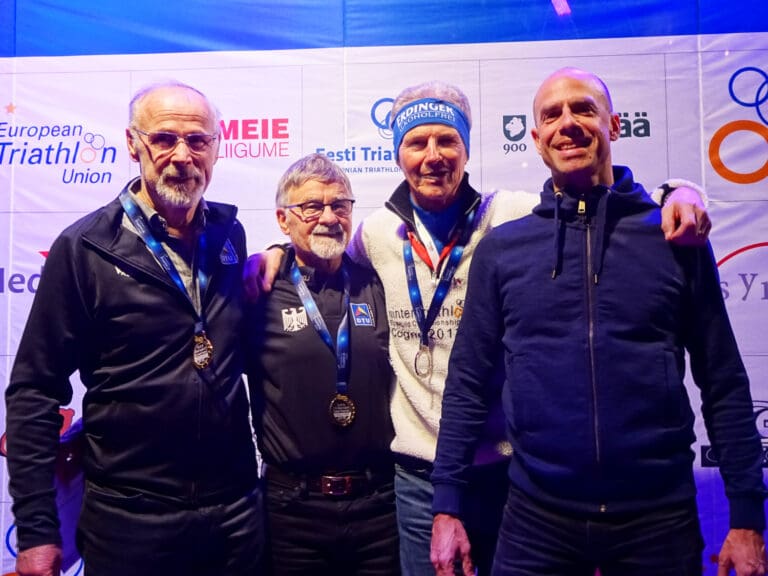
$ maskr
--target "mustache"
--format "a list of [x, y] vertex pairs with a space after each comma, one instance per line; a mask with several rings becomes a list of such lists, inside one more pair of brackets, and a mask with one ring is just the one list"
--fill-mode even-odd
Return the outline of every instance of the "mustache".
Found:
[[341, 225], [338, 223], [332, 226], [329, 226], [322, 224], [317, 223], [312, 231], [312, 235], [342, 235], [344, 231]]
[[177, 167], [173, 168], [169, 167], [161, 173], [163, 178], [178, 179], [192, 179], [199, 180], [200, 176], [199, 172], [196, 168], [192, 167], [186, 168], [181, 168]]

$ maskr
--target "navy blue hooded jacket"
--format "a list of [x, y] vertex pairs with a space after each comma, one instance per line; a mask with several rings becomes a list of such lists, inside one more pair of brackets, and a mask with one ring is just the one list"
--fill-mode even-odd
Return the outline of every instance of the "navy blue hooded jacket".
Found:
[[755, 425], [748, 381], [728, 319], [710, 246], [698, 248], [677, 247], [666, 242], [660, 227], [660, 211], [626, 167], [614, 167], [614, 187], [597, 186], [581, 197], [567, 193], [557, 196], [549, 179], [531, 216], [496, 227], [478, 246], [470, 273], [466, 306], [449, 364], [433, 480], [435, 491], [433, 511], [461, 516], [462, 494], [473, 447], [487, 410], [487, 385], [496, 358], [503, 353], [505, 374], [503, 398], [509, 436], [514, 452], [509, 471], [513, 485], [538, 501], [571, 513], [636, 512], [695, 497], [693, 469], [694, 416], [684, 384], [685, 351], [689, 351], [692, 374], [701, 391], [702, 409], [709, 438], [717, 454], [731, 508], [731, 527], [762, 530], [765, 526], [760, 441]]

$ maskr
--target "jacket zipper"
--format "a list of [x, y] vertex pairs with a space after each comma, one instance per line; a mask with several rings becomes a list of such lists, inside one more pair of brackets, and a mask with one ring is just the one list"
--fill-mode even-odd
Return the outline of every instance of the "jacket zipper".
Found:
[[[597, 465], [601, 463], [601, 452], [598, 432], [599, 428], [599, 423], [597, 407], [597, 391], [594, 343], [594, 290], [595, 284], [591, 273], [593, 256], [591, 248], [591, 225], [586, 216], [586, 203], [583, 196], [578, 202], [577, 213], [581, 218], [585, 226], [586, 232], [586, 264], [585, 279], [587, 287], [588, 327], [588, 343], [590, 367], [590, 376], [592, 391], [594, 444]], [[604, 513], [608, 510], [606, 504], [600, 504], [598, 509], [600, 513]]]
[[586, 213], [586, 202], [583, 197], [578, 200], [577, 214], [581, 217], [586, 229], [586, 272], [588, 319], [588, 344], [590, 368], [590, 376], [593, 400], [593, 426], [596, 460], [599, 464], [601, 460], [601, 453], [598, 432], [597, 393], [594, 345], [594, 288], [591, 280], [592, 260], [593, 256], [591, 248], [591, 223], [587, 220]]

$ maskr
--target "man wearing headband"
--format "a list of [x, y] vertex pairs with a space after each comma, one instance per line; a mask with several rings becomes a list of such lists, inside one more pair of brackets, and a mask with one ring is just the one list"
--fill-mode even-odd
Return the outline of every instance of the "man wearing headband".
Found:
[[[467, 96], [455, 86], [435, 81], [405, 88], [395, 100], [391, 114], [396, 158], [405, 178], [382, 208], [369, 216], [359, 226], [348, 250], [354, 260], [374, 267], [384, 285], [390, 330], [390, 359], [398, 379], [390, 408], [396, 435], [392, 445], [396, 461], [395, 488], [400, 539], [401, 564], [403, 575], [435, 575], [429, 554], [432, 528], [432, 486], [429, 480], [434, 459], [448, 359], [463, 310], [469, 267], [476, 244], [496, 225], [528, 215], [538, 199], [532, 193], [503, 191], [483, 196], [470, 186], [465, 168], [470, 150], [471, 109]], [[490, 416], [484, 437], [474, 456], [465, 524], [471, 545], [471, 557], [480, 574], [489, 574], [507, 490], [506, 470], [511, 448], [504, 438], [501, 402], [496, 401], [495, 415]], [[709, 219], [701, 206], [681, 203], [678, 197], [693, 198], [701, 205], [701, 198], [690, 189], [675, 189], [666, 202], [664, 226], [669, 238], [688, 240], [709, 229]], [[261, 265], [269, 270], [259, 287], [251, 280], [248, 290], [269, 289], [276, 264], [253, 259], [249, 264], [250, 271]]]

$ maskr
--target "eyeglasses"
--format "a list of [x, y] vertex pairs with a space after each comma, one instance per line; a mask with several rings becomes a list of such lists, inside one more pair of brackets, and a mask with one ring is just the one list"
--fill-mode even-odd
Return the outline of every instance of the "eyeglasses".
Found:
[[354, 199], [338, 199], [328, 203], [323, 203], [319, 201], [309, 201], [297, 204], [288, 205], [284, 205], [283, 208], [290, 209], [298, 209], [302, 217], [305, 221], [318, 220], [324, 211], [326, 206], [329, 206], [334, 214], [339, 217], [348, 217], [352, 212], [353, 205], [355, 201]]
[[135, 128], [131, 129], [146, 137], [150, 148], [159, 153], [164, 153], [169, 152], [175, 149], [180, 139], [184, 140], [189, 150], [195, 153], [201, 153], [207, 150], [218, 137], [216, 134], [194, 133], [182, 135], [171, 132], [160, 131], [154, 132], [148, 132]]

